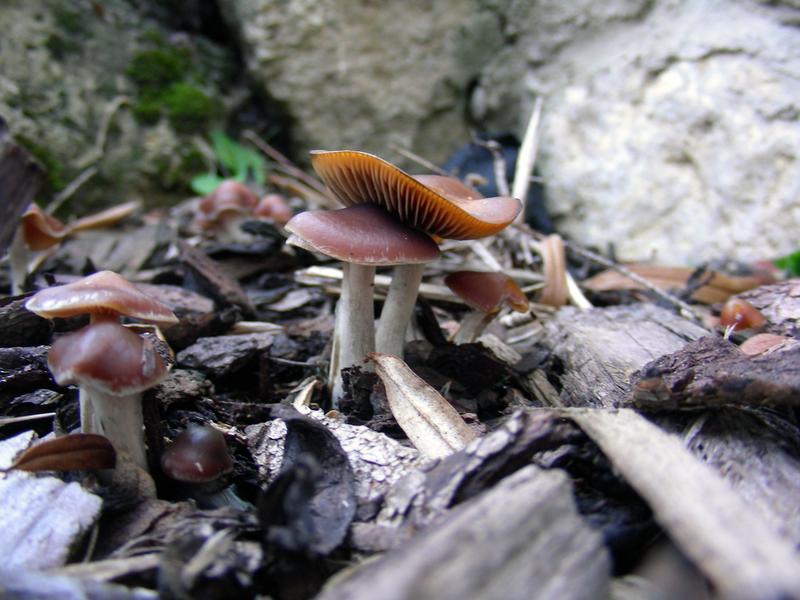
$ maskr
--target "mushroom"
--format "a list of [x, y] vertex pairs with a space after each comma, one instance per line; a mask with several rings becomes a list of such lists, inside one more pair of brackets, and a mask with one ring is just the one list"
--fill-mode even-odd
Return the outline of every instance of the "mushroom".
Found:
[[[482, 198], [479, 193], [453, 178], [436, 175], [411, 176], [393, 165], [371, 154], [354, 151], [312, 151], [311, 160], [315, 170], [339, 201], [345, 205], [376, 204], [384, 208], [406, 225], [434, 237], [460, 240], [475, 239], [495, 234], [510, 224], [521, 210], [521, 201], [510, 197]], [[405, 333], [416, 299], [425, 264], [417, 263], [396, 267], [379, 322], [376, 338], [376, 351], [402, 357]]]
[[137, 201], [131, 201], [114, 206], [107, 209], [78, 219], [67, 225], [43, 211], [37, 204], [32, 203], [21, 217], [20, 224], [9, 251], [9, 259], [12, 275], [12, 294], [21, 293], [26, 276], [27, 277], [31, 253], [43, 251], [55, 246], [65, 238], [77, 232], [109, 226], [128, 216], [140, 207], [141, 203]]
[[110, 271], [102, 271], [73, 283], [42, 290], [27, 300], [26, 308], [45, 318], [60, 318], [89, 313], [91, 323], [79, 331], [62, 336], [52, 344], [48, 357], [48, 365], [57, 383], [64, 385], [74, 384], [79, 387], [82, 432], [102, 434], [109, 438], [119, 452], [124, 452], [138, 465], [147, 470], [146, 450], [144, 441], [141, 393], [165, 377], [170, 368], [150, 340], [142, 338], [118, 322], [118, 317], [122, 315], [157, 324], [176, 323], [178, 318], [167, 307], [144, 294], [124, 278]]
[[458, 271], [446, 276], [444, 281], [447, 286], [469, 306], [475, 310], [465, 317], [453, 339], [454, 343], [468, 343], [474, 341], [505, 304], [517, 312], [529, 312], [529, 302], [525, 295], [512, 278], [505, 274], [496, 272]]
[[168, 478], [191, 485], [191, 497], [196, 499], [202, 508], [217, 508], [224, 505], [233, 505], [242, 509], [247, 505], [228, 487], [219, 492], [218, 483], [223, 476], [233, 470], [234, 463], [227, 446], [224, 435], [214, 427], [195, 424], [189, 424], [187, 428], [174, 439], [165, 449], [161, 458], [161, 470]]
[[212, 193], [202, 198], [197, 205], [197, 210], [195, 214], [195, 223], [203, 230], [217, 229], [232, 237], [238, 235], [239, 224], [243, 218], [251, 213], [258, 203], [258, 197], [244, 184], [236, 180], [229, 179], [221, 182]]
[[28, 271], [28, 266], [32, 252], [42, 251], [52, 247], [60, 242], [69, 232], [68, 228], [59, 220], [47, 214], [36, 204], [32, 203], [22, 216], [17, 232], [9, 249], [9, 262], [11, 270], [12, 294], [22, 293], [23, 287]]
[[401, 223], [380, 207], [372, 205], [362, 205], [336, 210], [303, 212], [294, 217], [285, 225], [291, 236], [286, 242], [342, 261], [344, 274], [341, 299], [337, 307], [331, 367], [331, 378], [333, 390], [333, 403], [336, 408], [343, 393], [341, 369], [362, 363], [364, 357], [375, 348], [373, 305], [373, 279], [375, 267], [379, 265], [420, 264], [435, 259], [439, 254], [438, 246], [430, 237]]
[[283, 226], [292, 218], [293, 212], [283, 195], [273, 193], [264, 195], [253, 210], [252, 216], [258, 218], [271, 220], [278, 225]]
[[719, 324], [726, 328], [726, 338], [732, 331], [740, 331], [749, 329], [758, 330], [764, 327], [766, 323], [766, 319], [761, 312], [756, 309], [752, 304], [745, 300], [740, 298], [731, 298], [726, 301], [721, 310], [719, 320]]

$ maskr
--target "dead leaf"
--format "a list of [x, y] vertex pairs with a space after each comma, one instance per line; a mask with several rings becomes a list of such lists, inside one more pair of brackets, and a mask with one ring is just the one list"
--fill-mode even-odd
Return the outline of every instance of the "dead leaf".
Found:
[[558, 234], [546, 236], [540, 243], [540, 251], [544, 265], [545, 285], [540, 294], [538, 301], [542, 304], [558, 308], [567, 304], [568, 296], [566, 262], [566, 257], [563, 240]]
[[27, 471], [58, 471], [107, 469], [114, 468], [116, 461], [116, 453], [110, 441], [102, 435], [77, 433], [59, 437], [39, 443], [24, 451], [9, 468]]
[[452, 405], [434, 389], [417, 376], [401, 359], [390, 355], [378, 353], [369, 353], [369, 358], [375, 362], [377, 374], [383, 382], [391, 411], [400, 426], [417, 449], [428, 458], [442, 458], [462, 449], [476, 436]]

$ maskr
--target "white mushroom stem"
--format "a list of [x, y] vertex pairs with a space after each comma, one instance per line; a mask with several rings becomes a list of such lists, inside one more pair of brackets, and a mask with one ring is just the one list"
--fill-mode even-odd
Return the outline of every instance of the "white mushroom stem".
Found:
[[10, 267], [12, 292], [14, 296], [23, 292], [23, 287], [28, 271], [28, 265], [32, 254], [25, 242], [20, 228], [18, 229], [9, 248], [8, 257]]
[[375, 266], [368, 266], [344, 263], [342, 292], [336, 311], [336, 325], [335, 323], [332, 363], [332, 401], [333, 407], [337, 408], [344, 393], [341, 370], [356, 365], [368, 368], [364, 363], [365, 355], [375, 350], [373, 291]]
[[[138, 466], [149, 472], [144, 437], [144, 427], [141, 392], [128, 395], [113, 395], [91, 388], [80, 386], [81, 412], [85, 403], [89, 405], [91, 415], [89, 432], [106, 436], [111, 441], [118, 452], [125, 453]], [[85, 425], [83, 430], [87, 432]]]
[[474, 342], [482, 333], [488, 324], [496, 317], [497, 313], [487, 313], [480, 311], [472, 311], [463, 318], [458, 329], [452, 337], [452, 342], [456, 344], [464, 344]]
[[403, 350], [406, 331], [414, 309], [424, 270], [425, 263], [416, 264], [398, 265], [394, 270], [391, 283], [384, 303], [376, 333], [376, 346], [377, 352], [403, 358]]

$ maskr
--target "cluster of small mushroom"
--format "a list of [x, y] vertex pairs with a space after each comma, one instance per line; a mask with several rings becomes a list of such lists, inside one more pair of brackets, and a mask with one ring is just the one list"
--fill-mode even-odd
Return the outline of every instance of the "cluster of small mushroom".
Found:
[[173, 324], [178, 320], [169, 308], [141, 292], [132, 284], [114, 272], [102, 271], [70, 284], [45, 289], [32, 296], [26, 303], [27, 309], [45, 318], [63, 318], [86, 314], [90, 315], [90, 324], [79, 330], [54, 340], [48, 355], [48, 365], [58, 385], [75, 385], [79, 386], [81, 427], [84, 433], [97, 433], [109, 438], [118, 453], [124, 453], [135, 463], [147, 471], [147, 461], [141, 400], [141, 393], [162, 380], [167, 374], [170, 366], [159, 353], [153, 342], [140, 336], [118, 321], [121, 316], [157, 324]]
[[[331, 366], [334, 406], [343, 395], [341, 369], [362, 363], [366, 354], [375, 351], [402, 357], [405, 334], [415, 303], [425, 264], [439, 257], [438, 241], [445, 238], [459, 240], [477, 239], [495, 234], [510, 224], [521, 210], [521, 201], [510, 197], [484, 198], [457, 179], [438, 175], [409, 175], [395, 166], [371, 154], [353, 151], [314, 151], [311, 158], [313, 167], [333, 194], [347, 208], [325, 211], [309, 211], [293, 217], [285, 226], [291, 234], [288, 243], [332, 257], [344, 263], [342, 294], [337, 310]], [[376, 266], [394, 266], [394, 273], [376, 331], [373, 316], [373, 279]]]
[[229, 231], [237, 228], [243, 219], [247, 218], [268, 219], [279, 225], [283, 226], [292, 216], [292, 211], [283, 196], [274, 193], [265, 195], [260, 200], [251, 189], [244, 184], [236, 180], [225, 180], [210, 194], [202, 198], [198, 203], [194, 221], [196, 226], [204, 231], [220, 230]]

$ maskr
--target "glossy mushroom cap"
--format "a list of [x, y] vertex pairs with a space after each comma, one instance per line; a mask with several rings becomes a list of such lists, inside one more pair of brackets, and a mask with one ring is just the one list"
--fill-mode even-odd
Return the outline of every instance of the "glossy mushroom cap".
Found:
[[504, 273], [495, 272], [457, 271], [446, 276], [444, 281], [447, 286], [468, 305], [475, 310], [490, 314], [499, 311], [505, 303], [518, 312], [526, 312], [530, 309], [528, 300], [514, 280]]
[[56, 244], [69, 233], [69, 229], [57, 219], [45, 213], [41, 209], [37, 204], [33, 203], [28, 208], [22, 216], [20, 224], [24, 242], [31, 250], [36, 251], [44, 250]]
[[119, 275], [111, 271], [102, 271], [72, 283], [41, 290], [29, 299], [26, 304], [27, 309], [45, 318], [63, 318], [83, 314], [118, 314], [149, 322], [164, 324], [176, 323], [178, 319], [169, 308], [138, 290], [135, 286]]
[[378, 206], [365, 204], [337, 210], [319, 211], [310, 211], [298, 214], [287, 223], [285, 228], [292, 234], [287, 242], [331, 257], [345, 262], [363, 265], [387, 265], [425, 263], [436, 259], [439, 254], [438, 246], [430, 237], [401, 223]]
[[521, 201], [510, 197], [482, 198], [479, 193], [464, 185], [456, 179], [432, 175], [411, 176], [390, 163], [371, 154], [354, 151], [312, 151], [311, 156], [312, 166], [338, 200], [346, 206], [365, 204], [377, 204], [396, 216], [404, 223], [431, 235], [451, 239], [476, 239], [495, 234], [510, 224], [521, 210]]
[[139, 393], [158, 383], [168, 372], [168, 367], [151, 342], [136, 335], [133, 331], [112, 320], [102, 320], [73, 333], [60, 337], [52, 344], [48, 357], [48, 365], [58, 385], [78, 385], [83, 388], [95, 389], [105, 394], [124, 396]]
[[761, 312], [757, 310], [754, 306], [745, 300], [738, 298], [730, 298], [723, 306], [720, 315], [720, 325], [724, 327], [730, 327], [735, 330], [756, 329], [763, 327], [766, 323], [766, 319]]
[[161, 465], [163, 473], [174, 480], [192, 483], [204, 483], [212, 481], [233, 469], [233, 461], [226, 444], [224, 435], [213, 427], [191, 424], [185, 431], [178, 435], [175, 439], [165, 450], [161, 459]]

